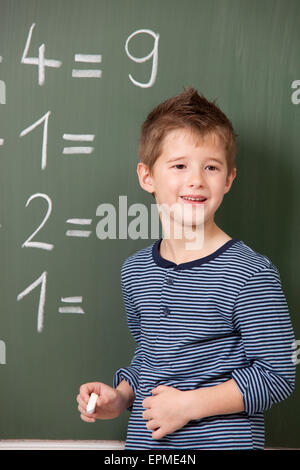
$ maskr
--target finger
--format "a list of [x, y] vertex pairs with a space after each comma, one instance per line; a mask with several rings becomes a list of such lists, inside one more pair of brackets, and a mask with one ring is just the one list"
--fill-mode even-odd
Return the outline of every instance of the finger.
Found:
[[[92, 383], [88, 383], [81, 385], [80, 390], [80, 395], [84, 401], [88, 401], [92, 392], [94, 392], [96, 387], [95, 388], [95, 383], [91, 382]], [[95, 392], [96, 393], [99, 395], [99, 393]]]
[[86, 408], [88, 401], [84, 401], [80, 395], [78, 395], [77, 398], [78, 405], [82, 407], [82, 408]]
[[148, 420], [152, 418], [152, 415], [151, 410], [147, 409], [143, 412], [143, 414], [142, 415], [145, 420]]
[[171, 387], [163, 385], [160, 385], [156, 387], [152, 390], [152, 394], [155, 395], [167, 390], [168, 390], [173, 387]]
[[76, 399], [78, 403], [82, 402], [83, 404], [84, 401], [82, 395], [78, 394], [76, 398]]
[[146, 424], [147, 429], [150, 430], [157, 430], [159, 427], [158, 423], [154, 420], [149, 420]]
[[87, 414], [86, 412], [86, 408], [80, 405], [78, 405], [78, 410], [80, 413]]
[[82, 420], [86, 422], [90, 422], [91, 423], [96, 421], [96, 419], [94, 418], [87, 417], [86, 415], [82, 414], [80, 416]]
[[83, 384], [80, 388], [80, 394], [84, 396], [86, 398], [84, 399], [89, 399], [90, 396], [93, 392], [99, 396], [101, 395], [101, 392], [103, 384], [100, 382], [88, 382], [90, 383]]
[[86, 417], [87, 418], [89, 418], [96, 419], [97, 417], [96, 413], [87, 413], [86, 408], [79, 405], [78, 408], [78, 410], [81, 414], [82, 415]]
[[150, 408], [152, 400], [151, 401], [150, 397], [147, 397], [147, 398], [143, 400], [142, 405], [145, 408]]
[[92, 418], [95, 419], [97, 417], [95, 412], [91, 414], [86, 411], [86, 407], [83, 407], [79, 405], [78, 408], [79, 412], [83, 415], [84, 415], [88, 418]]
[[164, 432], [162, 428], [159, 428], [153, 432], [152, 435], [153, 439], [157, 439], [156, 440], [160, 439], [166, 435], [168, 433]]

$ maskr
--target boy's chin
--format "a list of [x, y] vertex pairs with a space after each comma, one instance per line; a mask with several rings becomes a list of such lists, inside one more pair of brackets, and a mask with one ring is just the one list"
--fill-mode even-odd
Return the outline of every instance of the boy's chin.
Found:
[[177, 238], [182, 239], [188, 240], [193, 239], [196, 235], [197, 233], [197, 238], [199, 238], [200, 237], [202, 232], [204, 233], [204, 223], [196, 223], [196, 221], [188, 221], [183, 224], [178, 224], [174, 232], [178, 234]]
[[182, 229], [188, 231], [201, 229], [204, 225], [204, 220], [200, 220], [200, 221], [195, 218], [189, 219], [191, 218], [186, 218], [188, 219], [184, 219], [183, 222], [181, 222]]

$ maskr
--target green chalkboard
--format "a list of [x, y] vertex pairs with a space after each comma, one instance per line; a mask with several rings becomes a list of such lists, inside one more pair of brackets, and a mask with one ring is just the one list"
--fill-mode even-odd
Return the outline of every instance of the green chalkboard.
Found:
[[[127, 410], [119, 419], [88, 424], [80, 420], [75, 398], [81, 383], [98, 380], [112, 385], [113, 372], [130, 363], [135, 346], [128, 329], [120, 285], [120, 269], [125, 258], [153, 242], [150, 230], [145, 238], [128, 237], [127, 228], [133, 216], [120, 220], [120, 205], [144, 204], [150, 210], [154, 200], [138, 186], [136, 170], [140, 127], [148, 112], [157, 104], [191, 85], [219, 105], [232, 121], [238, 137], [237, 178], [216, 217], [217, 224], [227, 233], [243, 240], [259, 252], [267, 255], [278, 268], [289, 306], [296, 337], [300, 339], [299, 308], [299, 205], [300, 199], [299, 171], [300, 87], [300, 4], [298, 0], [76, 0], [0, 0], [0, 267], [1, 308], [0, 323], [0, 439], [125, 439], [128, 416]], [[266, 413], [266, 446], [300, 447], [299, 428], [300, 394], [297, 388], [293, 395]], [[115, 238], [102, 237], [104, 209], [114, 206], [117, 226]]]

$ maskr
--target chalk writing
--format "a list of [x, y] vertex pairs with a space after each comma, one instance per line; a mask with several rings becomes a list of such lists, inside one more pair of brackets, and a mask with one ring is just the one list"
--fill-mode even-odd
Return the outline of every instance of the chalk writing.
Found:
[[[72, 72], [72, 77], [81, 78], [101, 78], [102, 74], [102, 71], [98, 69], [73, 69]], [[75, 62], [84, 63], [101, 63], [103, 57], [99, 54], [75, 54], [74, 58]]]
[[291, 96], [291, 100], [293, 104], [299, 104], [300, 102], [300, 80], [294, 80], [292, 83], [291, 88], [296, 89], [292, 94]]
[[46, 298], [46, 286], [47, 278], [47, 274], [46, 270], [43, 274], [16, 297], [18, 301], [22, 299], [33, 290], [40, 285], [41, 286], [40, 291], [40, 295], [38, 308], [37, 325], [37, 330], [39, 333], [42, 332], [43, 328], [44, 318], [44, 310]]
[[58, 68], [62, 66], [62, 62], [58, 60], [46, 59], [45, 56], [45, 44], [42, 44], [39, 48], [39, 52], [38, 57], [28, 57], [27, 55], [30, 47], [32, 36], [33, 29], [35, 28], [35, 23], [33, 23], [30, 28], [28, 35], [23, 53], [21, 60], [21, 63], [29, 65], [38, 65], [38, 82], [41, 87], [45, 82], [45, 67], [49, 67]]
[[52, 250], [54, 246], [55, 245], [43, 242], [36, 242], [31, 241], [32, 239], [38, 232], [43, 227], [50, 216], [52, 209], [52, 202], [48, 195], [40, 193], [36, 193], [29, 198], [26, 203], [26, 208], [34, 198], [41, 198], [46, 200], [48, 204], [48, 207], [47, 212], [44, 218], [41, 223], [38, 227], [22, 245], [22, 249], [24, 247], [32, 247], [47, 250]]
[[[64, 147], [63, 150], [63, 154], [71, 155], [78, 154], [90, 154], [94, 151], [94, 147], [88, 146], [73, 146], [69, 147]], [[91, 134], [63, 134], [63, 139], [66, 140], [74, 141], [89, 142], [93, 142], [95, 135]]]
[[[61, 307], [59, 309], [59, 313], [65, 313], [84, 314], [85, 313], [81, 307], [76, 306], [72, 305], [73, 306]], [[77, 296], [79, 297], [69, 297], [61, 298], [61, 301], [65, 303], [82, 303], [82, 296]]]
[[[139, 63], [143, 63], [152, 58], [153, 58], [151, 75], [150, 79], [147, 83], [143, 83], [136, 81], [129, 73], [129, 77], [133, 84], [140, 87], [144, 88], [148, 88], [153, 86], [155, 82], [157, 73], [158, 61], [158, 48], [159, 34], [153, 32], [153, 31], [146, 29], [142, 29], [133, 33], [127, 38], [125, 46], [125, 50], [129, 58], [135, 62]], [[130, 53], [128, 49], [128, 44], [130, 40], [138, 34], [148, 34], [154, 37], [154, 45], [152, 50], [147, 56], [140, 58], [133, 57]]]
[[47, 163], [47, 151], [48, 129], [48, 125], [49, 117], [51, 113], [49, 110], [44, 116], [24, 130], [20, 133], [20, 137], [22, 137], [28, 134], [29, 133], [41, 124], [44, 123], [43, 130], [42, 147], [42, 151], [41, 168], [43, 171], [46, 167]]
[[[66, 232], [66, 236], [73, 237], [89, 237], [91, 233], [91, 231], [83, 230], [69, 230]], [[92, 223], [92, 219], [69, 219], [68, 218], [67, 223], [75, 225], [89, 225]]]
[[6, 104], [6, 86], [4, 81], [2, 80], [0, 80], [0, 104]]
[[6, 365], [6, 345], [4, 341], [2, 340], [0, 340], [0, 364], [4, 365], [5, 363]]

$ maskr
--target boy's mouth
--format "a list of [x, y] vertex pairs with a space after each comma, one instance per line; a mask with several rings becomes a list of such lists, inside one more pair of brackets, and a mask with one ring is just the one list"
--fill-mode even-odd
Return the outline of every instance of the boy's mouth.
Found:
[[184, 201], [185, 203], [192, 204], [197, 204], [195, 205], [204, 204], [206, 201], [208, 199], [203, 196], [180, 196]]

